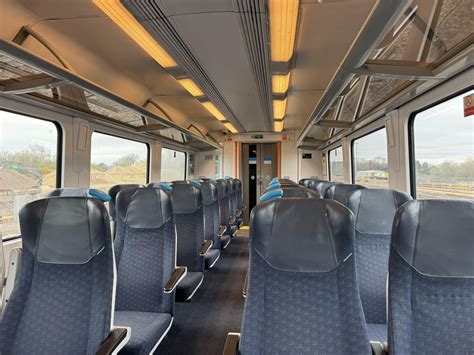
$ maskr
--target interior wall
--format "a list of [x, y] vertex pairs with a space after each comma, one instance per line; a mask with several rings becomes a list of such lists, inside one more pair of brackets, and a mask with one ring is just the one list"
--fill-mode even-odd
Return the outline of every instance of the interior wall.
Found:
[[211, 151], [199, 152], [195, 154], [195, 164], [196, 164], [194, 177], [198, 178], [204, 176], [208, 178], [216, 178], [215, 173], [216, 155], [218, 152], [218, 150], [213, 150]]
[[[307, 178], [315, 176], [321, 178], [322, 176], [322, 155], [320, 151], [314, 150], [308, 150], [298, 149], [298, 160], [300, 165], [299, 174], [299, 178]], [[304, 154], [311, 154], [311, 159], [304, 159], [302, 158]]]
[[298, 149], [296, 148], [295, 141], [281, 141], [281, 178], [288, 178], [294, 181], [298, 181]]
[[233, 141], [227, 141], [223, 143], [223, 152], [222, 156], [223, 170], [223, 177], [228, 176], [236, 178], [235, 177], [235, 142]]

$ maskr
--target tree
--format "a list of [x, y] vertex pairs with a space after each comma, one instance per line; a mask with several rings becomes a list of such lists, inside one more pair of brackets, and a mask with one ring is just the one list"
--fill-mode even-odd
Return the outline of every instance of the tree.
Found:
[[140, 162], [140, 158], [138, 154], [134, 153], [131, 153], [124, 156], [123, 156], [113, 163], [114, 167], [115, 165], [120, 166], [129, 166], [134, 165]]

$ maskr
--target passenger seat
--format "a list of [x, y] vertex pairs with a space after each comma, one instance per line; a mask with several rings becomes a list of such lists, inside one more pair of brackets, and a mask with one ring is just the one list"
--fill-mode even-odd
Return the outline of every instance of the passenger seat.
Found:
[[125, 325], [132, 329], [132, 337], [123, 352], [127, 354], [148, 354], [153, 353], [170, 329], [173, 322], [173, 314], [175, 298], [175, 289], [186, 275], [186, 267], [176, 267], [176, 237], [171, 205], [170, 195], [162, 189], [154, 188], [136, 188], [124, 190], [118, 193], [116, 201], [116, 211], [117, 225], [115, 243], [115, 253], [117, 265], [117, 286], [115, 323]]
[[387, 338], [386, 301], [386, 295], [390, 238], [393, 220], [397, 209], [412, 198], [408, 194], [394, 190], [386, 189], [359, 189], [352, 193], [349, 198], [348, 206], [355, 216], [355, 256], [357, 275], [360, 293], [368, 329], [369, 340], [385, 342]]
[[324, 198], [331, 199], [336, 201], [342, 204], [347, 207], [349, 200], [349, 196], [355, 191], [361, 189], [365, 189], [365, 187], [361, 185], [353, 184], [345, 184], [339, 183], [341, 184], [335, 184], [330, 186], [326, 189]]
[[220, 257], [221, 241], [220, 237], [218, 235], [218, 230], [219, 226], [214, 218], [215, 208], [214, 208], [217, 203], [217, 189], [215, 185], [208, 181], [194, 181], [192, 182], [199, 185], [202, 192], [202, 199], [204, 219], [204, 227], [205, 239], [213, 242], [211, 249], [205, 254], [205, 265], [207, 269], [212, 268]]
[[334, 185], [339, 183], [336, 182], [326, 181], [312, 180], [309, 184], [309, 188], [317, 192], [318, 198], [324, 198], [326, 193], [326, 190], [330, 187]]
[[362, 308], [357, 287], [353, 251], [354, 225], [352, 213], [334, 201], [317, 199], [295, 198], [271, 200], [261, 203], [254, 208], [250, 224], [250, 254], [249, 287], [245, 304], [241, 333], [229, 333], [223, 354], [333, 354], [371, 354], [371, 349], [367, 336]]
[[393, 226], [389, 271], [389, 352], [394, 355], [407, 354], [473, 354], [474, 345], [474, 202], [470, 200], [418, 200], [408, 202], [398, 210]]

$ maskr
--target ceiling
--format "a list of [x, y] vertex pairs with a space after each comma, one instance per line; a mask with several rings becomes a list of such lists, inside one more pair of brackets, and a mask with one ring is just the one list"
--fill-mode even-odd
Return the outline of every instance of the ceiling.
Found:
[[[237, 0], [151, 0], [157, 9], [155, 14], [148, 12], [146, 18], [140, 18], [145, 28], [161, 43], [165, 47], [179, 43], [179, 58], [174, 58], [191, 78], [202, 87], [206, 94], [241, 132], [263, 132], [272, 130], [271, 98], [268, 94], [269, 77], [268, 46], [255, 46], [250, 39], [265, 40], [267, 15], [265, 1]], [[165, 70], [152, 59], [89, 0], [41, 0], [1, 0], [1, 12], [10, 16], [2, 16], [0, 38], [11, 41], [23, 25], [29, 25], [55, 47], [78, 74], [139, 106], [151, 99], [163, 110], [147, 104], [147, 109], [159, 115], [165, 114], [183, 129], [195, 124], [203, 133], [217, 134], [226, 129]], [[372, 8], [376, 0], [335, 0], [309, 1], [301, 0], [294, 63], [289, 92], [285, 129], [298, 131], [302, 129]], [[22, 45], [27, 49], [50, 60], [56, 60], [37, 41], [29, 39]], [[247, 19], [255, 19], [253, 27], [245, 27]], [[123, 0], [127, 7], [133, 6], [136, 0]], [[169, 33], [163, 33], [160, 27], [167, 24]], [[248, 10], [247, 3], [254, 3], [252, 10]], [[259, 50], [256, 56], [251, 50]]]

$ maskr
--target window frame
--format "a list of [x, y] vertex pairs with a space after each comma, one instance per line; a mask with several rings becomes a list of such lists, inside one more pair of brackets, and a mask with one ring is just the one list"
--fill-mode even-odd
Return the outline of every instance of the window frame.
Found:
[[[355, 157], [354, 142], [369, 135], [374, 133], [383, 129], [387, 129], [385, 125], [384, 123], [384, 125], [373, 129], [361, 135], [351, 139], [350, 144], [350, 148], [351, 170], [351, 183], [353, 184], [357, 184], [356, 180]], [[387, 149], [387, 163], [389, 166], [388, 155], [388, 143], [386, 147]]]
[[[90, 148], [90, 152], [89, 167], [91, 170], [92, 164], [92, 137], [94, 133], [97, 133], [117, 138], [131, 141], [143, 144], [145, 145], [147, 150], [146, 161], [146, 180], [145, 184], [148, 184], [150, 181], [150, 170], [151, 152], [151, 148], [149, 143], [145, 142], [135, 139], [122, 136], [112, 133], [106, 132], [99, 130], [93, 130], [90, 137], [90, 143], [91, 141]], [[90, 172], [89, 170], [89, 174], [90, 176]]]
[[[56, 156], [56, 181], [55, 188], [60, 188], [62, 183], [63, 157], [64, 135], [64, 131], [62, 125], [57, 121], [31, 114], [8, 109], [0, 106], [0, 111], [2, 111], [26, 117], [43, 121], [51, 123], [55, 126], [57, 133]], [[1, 239], [0, 242], [4, 243], [9, 241], [21, 239], [21, 234], [19, 235], [14, 235]]]
[[464, 88], [426, 105], [410, 113], [407, 123], [408, 141], [408, 166], [409, 178], [410, 194], [414, 200], [416, 197], [416, 166], [415, 145], [414, 141], [415, 135], [414, 128], [414, 124], [416, 117], [416, 115], [431, 108], [443, 103], [474, 89], [474, 84]]
[[[184, 176], [183, 180], [187, 180], [188, 174], [187, 176], [188, 160], [188, 152], [183, 150], [175, 149], [168, 146], [162, 146], [162, 150], [165, 149], [178, 152], [183, 153], [185, 157], [184, 172]], [[160, 177], [161, 175], [161, 169], [162, 163], [161, 161], [160, 168]], [[160, 160], [161, 160], [162, 154], [161, 152]]]
[[[332, 175], [331, 166], [330, 152], [335, 150], [339, 148], [343, 151], [342, 144], [340, 145], [328, 150], [327, 152], [327, 156], [328, 172], [328, 181], [332, 181], [331, 179]], [[344, 159], [341, 161], [344, 162]]]

